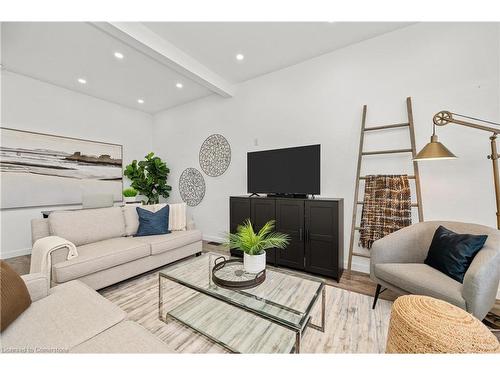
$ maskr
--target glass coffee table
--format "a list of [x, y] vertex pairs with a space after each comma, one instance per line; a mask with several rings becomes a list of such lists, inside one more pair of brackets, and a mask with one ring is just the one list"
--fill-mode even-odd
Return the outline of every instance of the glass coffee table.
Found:
[[[221, 254], [206, 253], [161, 270], [159, 274], [159, 318], [165, 322], [171, 317], [232, 352], [241, 353], [299, 353], [302, 335], [308, 326], [324, 333], [325, 321], [325, 284], [323, 279], [273, 267], [266, 267], [266, 278], [263, 283], [251, 289], [239, 290], [226, 289], [214, 284], [211, 277], [211, 273], [215, 259], [220, 258]], [[312, 324], [311, 319], [312, 309], [321, 298], [320, 324]], [[186, 292], [182, 293], [168, 284], [172, 282], [187, 288]], [[169, 306], [174, 301], [174, 306]]]

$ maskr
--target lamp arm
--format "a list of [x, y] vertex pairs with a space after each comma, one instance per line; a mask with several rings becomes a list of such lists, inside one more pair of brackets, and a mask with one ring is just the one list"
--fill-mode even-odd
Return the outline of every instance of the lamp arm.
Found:
[[[498, 134], [500, 133], [500, 128], [496, 128], [457, 119], [453, 117], [454, 114], [448, 111], [441, 111], [435, 115], [434, 115], [433, 119], [433, 123], [438, 126], [443, 126], [451, 123], [468, 127]], [[491, 122], [477, 119], [481, 121], [489, 123], [496, 124]]]
[[449, 123], [452, 123], [460, 125], [467, 127], [481, 130], [489, 132], [496, 134], [500, 133], [500, 129], [482, 125], [464, 121], [456, 119], [453, 119], [449, 120]]

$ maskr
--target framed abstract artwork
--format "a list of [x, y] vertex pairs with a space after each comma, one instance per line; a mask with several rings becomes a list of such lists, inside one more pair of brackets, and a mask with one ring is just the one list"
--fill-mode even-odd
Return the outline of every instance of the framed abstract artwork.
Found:
[[113, 194], [115, 201], [121, 201], [123, 188], [122, 169], [123, 147], [121, 145], [46, 134], [24, 131], [1, 127], [0, 161], [1, 197], [1, 208], [39, 207], [43, 206], [81, 204], [83, 194]]

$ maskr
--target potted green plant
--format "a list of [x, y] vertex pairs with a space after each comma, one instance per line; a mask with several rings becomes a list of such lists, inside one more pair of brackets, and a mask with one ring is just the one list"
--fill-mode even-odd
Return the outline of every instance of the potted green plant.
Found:
[[165, 162], [164, 162], [152, 152], [145, 156], [145, 160], [139, 161], [133, 160], [131, 164], [127, 165], [123, 174], [131, 180], [131, 187], [137, 191], [140, 194], [148, 199], [142, 203], [150, 205], [159, 203], [160, 196], [168, 199], [171, 186], [167, 185], [167, 178], [170, 171]]
[[266, 249], [274, 248], [283, 249], [289, 244], [290, 240], [289, 235], [272, 231], [276, 222], [272, 220], [264, 224], [262, 228], [255, 234], [251, 221], [248, 218], [243, 224], [238, 226], [236, 232], [228, 234], [228, 241], [226, 244], [232, 249], [241, 249], [244, 253], [244, 268], [246, 272], [253, 273], [257, 273], [265, 269], [266, 263]]
[[123, 190], [123, 195], [125, 203], [136, 202], [136, 197], [138, 193], [135, 189], [131, 188], [127, 188]]

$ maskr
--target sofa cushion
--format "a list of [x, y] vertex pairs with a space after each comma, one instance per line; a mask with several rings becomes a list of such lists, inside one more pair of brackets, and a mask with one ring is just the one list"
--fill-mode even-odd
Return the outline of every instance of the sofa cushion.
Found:
[[140, 241], [150, 246], [151, 254], [152, 255], [158, 254], [190, 244], [202, 240], [202, 235], [201, 231], [197, 230], [188, 230], [184, 231], [174, 231], [168, 234], [161, 235], [157, 235], [141, 237], [134, 237], [134, 240]]
[[65, 352], [79, 344], [84, 342], [123, 320], [126, 316], [123, 311], [90, 288], [79, 281], [73, 281], [60, 286], [53, 288], [50, 295], [32, 304], [27, 310], [2, 333], [1, 346], [3, 352], [27, 351], [32, 352]]
[[89, 244], [77, 247], [79, 255], [75, 258], [58, 263], [53, 265], [53, 273], [54, 281], [58, 283], [62, 283], [93, 273], [132, 261], [150, 255], [150, 249], [148, 245], [133, 238], [127, 237], [119, 237]]
[[109, 207], [111, 208], [91, 209], [68, 211], [56, 211], [50, 214], [48, 219], [50, 228], [51, 235], [59, 236], [68, 240], [79, 246], [111, 238], [125, 236], [125, 222], [121, 207]]
[[462, 283], [466, 272], [476, 255], [484, 245], [488, 237], [487, 235], [458, 234], [440, 225], [435, 232], [430, 246], [429, 251], [424, 263], [442, 272], [457, 281]]
[[6, 262], [0, 260], [0, 292], [1, 296], [0, 301], [0, 332], [4, 331], [9, 325], [13, 322], [30, 306], [31, 302], [30, 294], [24, 281]]
[[140, 203], [136, 203], [130, 204], [125, 205], [122, 209], [125, 222], [125, 236], [131, 236], [135, 235], [138, 229], [139, 225], [139, 219], [136, 208], [139, 207], [152, 212], [156, 212], [156, 205], [143, 205]]
[[167, 234], [171, 232], [168, 229], [169, 206], [167, 205], [160, 210], [156, 212], [152, 212], [148, 210], [143, 209], [140, 207], [136, 207], [137, 212], [139, 219], [139, 226], [135, 235], [136, 237], [143, 236], [158, 235], [163, 234]]
[[137, 323], [130, 321], [123, 321], [106, 330], [98, 335], [79, 345], [71, 350], [72, 353], [175, 353], [174, 349], [170, 347], [151, 333]]
[[376, 277], [412, 294], [418, 294], [425, 295], [441, 299], [465, 309], [466, 308], [465, 301], [462, 296], [462, 284], [433, 268], [425, 264], [409, 263], [385, 263], [385, 264], [375, 264], [375, 275]]

